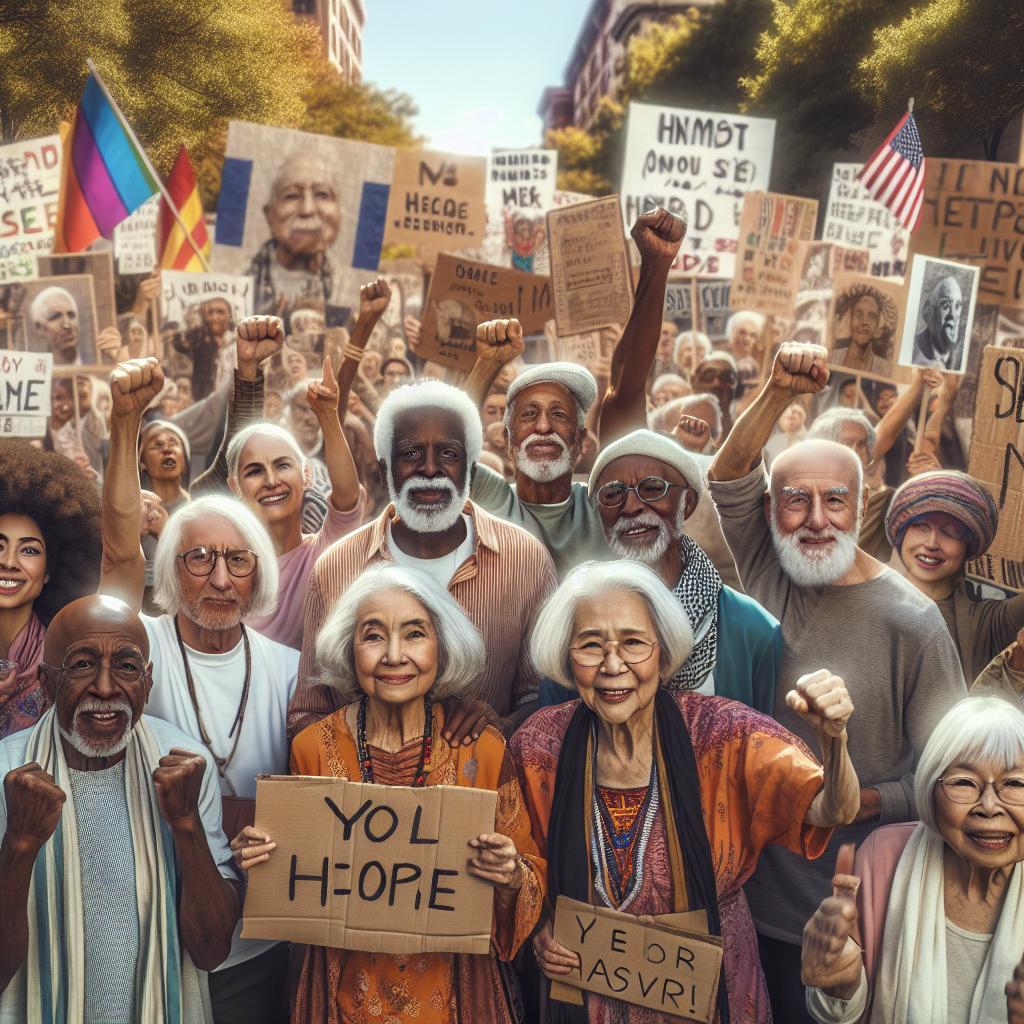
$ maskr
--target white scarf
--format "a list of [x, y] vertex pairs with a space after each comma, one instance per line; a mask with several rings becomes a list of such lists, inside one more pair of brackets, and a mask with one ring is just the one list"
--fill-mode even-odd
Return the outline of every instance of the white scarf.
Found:
[[[880, 961], [876, 973], [870, 1024], [949, 1024], [947, 1000], [948, 991], [943, 859], [944, 841], [924, 825], [918, 824], [901, 856], [891, 888]], [[973, 997], [968, 1024], [1005, 1024], [1007, 1012], [1004, 986], [1010, 980], [1024, 950], [1024, 891], [1021, 865], [1013, 869], [997, 924]]]

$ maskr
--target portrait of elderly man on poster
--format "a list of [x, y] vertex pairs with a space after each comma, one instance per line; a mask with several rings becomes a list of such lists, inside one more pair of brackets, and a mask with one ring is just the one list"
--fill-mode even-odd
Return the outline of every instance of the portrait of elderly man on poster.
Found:
[[24, 335], [27, 351], [52, 352], [55, 365], [89, 365], [98, 362], [95, 352], [94, 339], [97, 322], [92, 277], [87, 274], [46, 278], [25, 283], [25, 292], [21, 307]]
[[899, 364], [934, 368], [944, 372], [963, 373], [965, 369], [977, 295], [980, 269], [968, 265], [916, 255], [912, 264]]

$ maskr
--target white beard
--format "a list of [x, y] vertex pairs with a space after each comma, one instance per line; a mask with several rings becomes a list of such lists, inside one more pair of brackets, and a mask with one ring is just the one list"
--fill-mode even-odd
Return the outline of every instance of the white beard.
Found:
[[[774, 506], [770, 518], [770, 526], [774, 547], [783, 570], [790, 579], [799, 586], [826, 586], [834, 583], [847, 574], [854, 564], [863, 512], [858, 512], [856, 524], [851, 532], [842, 532], [829, 525], [824, 531], [817, 532], [802, 528], [791, 534], [783, 534], [778, 527]], [[813, 538], [831, 537], [836, 542], [827, 553], [819, 553], [813, 549], [804, 548], [800, 542], [803, 537]]]
[[[414, 476], [405, 481], [400, 492], [396, 494], [389, 466], [388, 479], [389, 494], [400, 519], [416, 533], [435, 533], [447, 531], [457, 522], [468, 499], [470, 487], [469, 473], [461, 493], [447, 476], [431, 479], [421, 476]], [[422, 506], [416, 502], [412, 492], [422, 489], [446, 491], [450, 500], [439, 506]]]
[[[548, 435], [532, 434], [519, 445], [516, 451], [515, 468], [531, 479], [537, 482], [548, 482], [570, 473], [574, 464], [570, 450], [563, 440], [555, 434]], [[537, 441], [553, 441], [561, 447], [563, 453], [555, 460], [534, 459], [527, 452], [528, 445]]]
[[[88, 758], [110, 757], [120, 753], [126, 749], [130, 740], [132, 729], [132, 708], [126, 700], [118, 699], [111, 701], [102, 701], [94, 699], [83, 699], [76, 708], [70, 732], [58, 723], [60, 733], [79, 753]], [[80, 714], [93, 711], [121, 711], [127, 716], [128, 725], [121, 737], [103, 746], [97, 746], [87, 741], [80, 732], [78, 721]]]
[[[665, 554], [671, 544], [677, 542], [682, 531], [685, 518], [685, 507], [681, 500], [678, 510], [674, 530], [667, 525], [664, 518], [651, 509], [647, 509], [628, 519], [620, 518], [614, 523], [607, 537], [608, 546], [616, 557], [638, 561], [651, 566], [657, 565]], [[642, 544], [623, 539], [624, 532], [637, 525], [654, 526], [659, 531], [656, 537]]]

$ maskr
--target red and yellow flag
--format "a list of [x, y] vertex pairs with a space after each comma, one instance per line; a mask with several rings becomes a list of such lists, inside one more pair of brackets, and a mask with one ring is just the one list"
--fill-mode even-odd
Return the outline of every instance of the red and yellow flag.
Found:
[[166, 182], [166, 188], [195, 244], [193, 248], [181, 226], [175, 218], [166, 200], [162, 196], [160, 205], [159, 238], [160, 266], [166, 269], [201, 271], [206, 269], [194, 249], [198, 248], [204, 257], [209, 257], [211, 245], [204, 221], [204, 213], [196, 180], [186, 147], [182, 145], [171, 173]]

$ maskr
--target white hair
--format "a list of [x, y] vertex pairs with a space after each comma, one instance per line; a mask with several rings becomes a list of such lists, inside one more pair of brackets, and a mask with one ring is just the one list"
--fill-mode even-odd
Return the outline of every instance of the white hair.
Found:
[[808, 432], [807, 439], [828, 440], [840, 443], [839, 438], [842, 426], [847, 423], [851, 423], [862, 428], [865, 432], [867, 443], [869, 461], [872, 457], [877, 439], [876, 429], [862, 411], [838, 406], [824, 411], [815, 419]]
[[674, 361], [677, 365], [682, 366], [681, 357], [681, 349], [688, 343], [693, 343], [695, 350], [694, 366], [698, 365], [712, 350], [711, 341], [705, 333], [694, 330], [681, 332], [677, 337], [674, 352]]
[[721, 406], [717, 397], [709, 392], [676, 398], [653, 410], [650, 415], [651, 429], [664, 433], [670, 433], [678, 423], [679, 417], [698, 405], [706, 403], [712, 407], [714, 412], [714, 422], [710, 424], [712, 438], [719, 436], [722, 429], [722, 417]]
[[999, 763], [1005, 771], [1024, 764], [1024, 712], [1015, 704], [1001, 697], [968, 696], [950, 708], [935, 727], [923, 749], [916, 767], [914, 784], [918, 818], [933, 832], [939, 832], [934, 807], [934, 786], [950, 765], [978, 760], [989, 760]]
[[462, 420], [468, 465], [472, 467], [478, 460], [483, 447], [483, 428], [479, 412], [470, 397], [462, 390], [438, 380], [425, 380], [401, 386], [390, 392], [377, 411], [373, 437], [375, 451], [378, 458], [384, 461], [390, 474], [395, 420], [401, 413], [429, 409], [440, 409], [457, 415]]
[[58, 286], [50, 286], [43, 289], [36, 295], [31, 304], [29, 314], [31, 321], [37, 325], [41, 324], [44, 308], [51, 300], [61, 297], [66, 298], [77, 311], [77, 303], [73, 295], [67, 290]]
[[679, 602], [654, 571], [634, 560], [620, 560], [607, 562], [586, 562], [573, 569], [546, 602], [538, 615], [530, 640], [530, 656], [538, 671], [566, 688], [575, 689], [570, 651], [578, 605], [584, 599], [612, 590], [622, 590], [638, 595], [646, 605], [658, 639], [660, 676], [662, 680], [672, 677], [689, 656], [693, 645], [692, 628]]
[[299, 462], [300, 468], [304, 467], [307, 460], [294, 436], [285, 428], [269, 422], [257, 422], [246, 427], [233, 436], [227, 448], [226, 457], [229, 479], [238, 475], [239, 463], [246, 444], [253, 438], [259, 436], [273, 437], [288, 445]]
[[225, 495], [207, 495], [184, 504], [170, 516], [161, 534], [154, 558], [154, 600], [168, 615], [177, 615], [182, 605], [182, 595], [177, 563], [185, 527], [204, 518], [220, 518], [232, 524], [241, 536], [243, 544], [257, 555], [256, 580], [247, 616], [260, 616], [268, 614], [275, 608], [278, 596], [279, 576], [277, 559], [272, 542], [264, 526], [240, 499]]
[[765, 318], [763, 314], [754, 311], [744, 310], [734, 312], [728, 319], [725, 328], [725, 334], [726, 338], [731, 340], [734, 328], [739, 324], [745, 321], [749, 322], [753, 325], [755, 330], [759, 333], [763, 330], [765, 323]]
[[687, 381], [681, 375], [671, 372], [660, 374], [654, 381], [651, 390], [653, 394], [666, 385], [674, 385], [686, 388], [690, 387]]
[[431, 691], [438, 698], [471, 695], [485, 668], [486, 660], [485, 648], [479, 633], [450, 593], [424, 571], [393, 566], [371, 568], [357, 578], [344, 593], [318, 634], [315, 647], [316, 663], [320, 671], [319, 682], [336, 690], [343, 705], [357, 699], [362, 692], [356, 676], [354, 646], [359, 608], [366, 598], [380, 590], [402, 590], [416, 598], [427, 610], [437, 633], [438, 653], [437, 677]]

